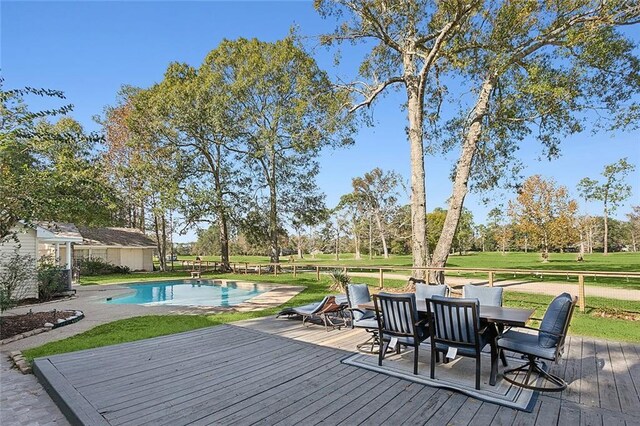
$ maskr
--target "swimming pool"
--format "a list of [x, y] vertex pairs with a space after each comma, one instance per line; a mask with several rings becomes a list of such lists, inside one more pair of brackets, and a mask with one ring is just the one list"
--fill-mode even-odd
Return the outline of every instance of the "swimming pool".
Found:
[[135, 293], [107, 299], [106, 303], [115, 304], [139, 304], [152, 306], [156, 305], [185, 306], [232, 307], [269, 290], [267, 286], [258, 284], [228, 281], [198, 280], [180, 280], [178, 281], [168, 281], [132, 284], [125, 285], [135, 291]]

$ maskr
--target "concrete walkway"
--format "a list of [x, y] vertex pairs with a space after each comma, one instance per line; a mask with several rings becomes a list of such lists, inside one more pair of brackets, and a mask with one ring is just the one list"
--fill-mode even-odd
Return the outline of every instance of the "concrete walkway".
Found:
[[[563, 292], [567, 292], [573, 295], [578, 295], [578, 284], [573, 282], [533, 281], [502, 280], [500, 281], [494, 281], [494, 286], [504, 287], [505, 290], [540, 294], [557, 295]], [[602, 285], [602, 286], [585, 285], [585, 297], [599, 297], [622, 300], [640, 301], [640, 290], [632, 289], [627, 289]], [[488, 281], [478, 278], [447, 276], [445, 280], [448, 285], [452, 287], [460, 287], [467, 284], [484, 285], [488, 285]], [[400, 274], [384, 274], [384, 278], [400, 280], [408, 280], [409, 276]], [[350, 272], [350, 276], [357, 276], [378, 278], [378, 273], [368, 273]]]
[[4, 426], [15, 425], [28, 425], [32, 426], [47, 425], [69, 425], [64, 416], [40, 384], [33, 374], [25, 375], [13, 367], [7, 355], [1, 355], [0, 360], [0, 424]]
[[85, 318], [75, 323], [6, 344], [0, 346], [0, 351], [5, 353], [35, 347], [49, 342], [63, 339], [83, 332], [105, 323], [132, 317], [150, 315], [174, 315], [212, 314], [227, 311], [239, 311], [243, 312], [277, 306], [284, 303], [304, 289], [304, 287], [277, 285], [271, 285], [273, 289], [233, 308], [201, 307], [170, 306], [158, 305], [150, 306], [131, 304], [106, 304], [105, 299], [132, 292], [131, 288], [115, 285], [73, 286], [77, 291], [77, 297], [63, 301], [59, 301], [17, 308], [8, 311], [7, 314], [23, 314], [32, 309], [36, 311], [59, 310], [80, 310], [84, 312]]

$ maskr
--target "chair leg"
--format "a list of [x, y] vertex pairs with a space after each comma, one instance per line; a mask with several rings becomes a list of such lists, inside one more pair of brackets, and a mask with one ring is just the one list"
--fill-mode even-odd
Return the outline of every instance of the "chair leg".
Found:
[[481, 358], [479, 353], [476, 359], [476, 373], [475, 382], [476, 380], [475, 386], [477, 390], [480, 390], [480, 384], [481, 364]]
[[499, 349], [500, 358], [504, 367], [508, 366], [508, 365], [505, 353], [504, 352], [502, 349]]
[[[567, 386], [567, 383], [559, 377], [546, 372], [543, 368], [539, 367], [535, 360], [536, 358], [532, 356], [528, 356], [529, 359], [527, 363], [519, 367], [503, 371], [503, 378], [510, 383], [527, 389], [546, 392], [559, 392], [565, 390]], [[544, 380], [554, 385], [550, 387], [530, 385], [530, 380], [533, 373], [540, 377]], [[523, 381], [516, 381], [512, 376], [525, 372], [526, 369], [525, 377]]]
[[433, 379], [435, 378], [435, 366], [437, 356], [439, 358], [438, 352], [434, 349], [433, 344], [431, 350], [430, 369], [430, 378]]
[[419, 349], [419, 345], [416, 345], [414, 348], [414, 375], [417, 375], [418, 373], [418, 363]]
[[381, 342], [381, 348], [380, 346], [378, 365], [380, 366], [382, 365], [382, 361], [387, 350], [389, 345], [389, 343], [388, 341], [385, 341]]
[[400, 354], [401, 352], [400, 343], [397, 343], [396, 346], [395, 351], [396, 349], [396, 354]]

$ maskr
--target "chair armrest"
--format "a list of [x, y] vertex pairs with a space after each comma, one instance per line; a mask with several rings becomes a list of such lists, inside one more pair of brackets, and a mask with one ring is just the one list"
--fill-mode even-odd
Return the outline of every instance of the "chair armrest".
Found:
[[423, 318], [421, 319], [415, 323], [415, 326], [424, 326], [429, 324], [429, 320], [427, 318]]

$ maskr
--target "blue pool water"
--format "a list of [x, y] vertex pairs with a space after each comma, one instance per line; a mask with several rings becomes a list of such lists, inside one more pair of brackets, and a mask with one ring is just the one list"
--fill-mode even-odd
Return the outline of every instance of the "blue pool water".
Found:
[[172, 305], [181, 306], [202, 306], [229, 307], [237, 305], [269, 290], [263, 285], [247, 283], [225, 282], [206, 280], [179, 280], [125, 285], [135, 291], [135, 293], [107, 300], [107, 303], [116, 304]]

